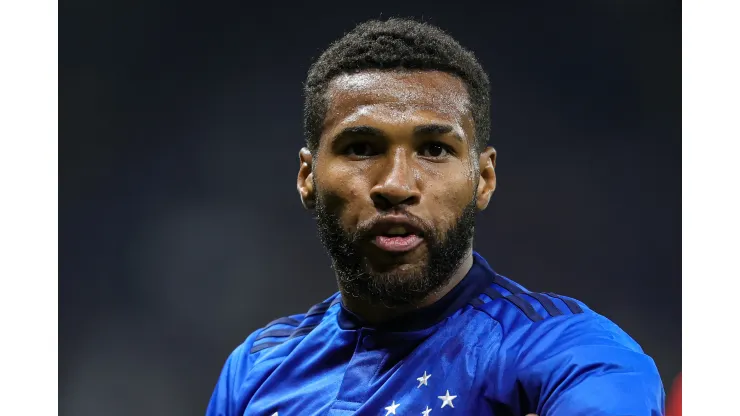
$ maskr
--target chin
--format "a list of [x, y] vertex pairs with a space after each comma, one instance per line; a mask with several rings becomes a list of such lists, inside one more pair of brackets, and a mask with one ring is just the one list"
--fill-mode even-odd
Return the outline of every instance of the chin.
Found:
[[425, 246], [423, 245], [407, 253], [392, 253], [383, 251], [373, 247], [366, 251], [364, 261], [369, 272], [378, 273], [391, 273], [395, 272], [406, 273], [420, 273], [426, 269], [429, 263], [429, 253]]
[[407, 260], [378, 263], [374, 263], [369, 260], [366, 263], [366, 271], [369, 275], [378, 277], [388, 281], [392, 281], [407, 282], [416, 279], [422, 279], [428, 272], [428, 263], [425, 258], [414, 261]]
[[371, 304], [383, 305], [387, 307], [398, 307], [419, 305], [432, 293], [448, 282], [451, 277], [451, 273], [443, 267], [435, 266], [432, 261], [430, 252], [426, 244], [422, 245], [407, 253], [393, 253], [381, 250], [374, 246], [365, 246], [361, 256], [359, 262], [346, 262], [336, 269], [340, 286], [347, 295], [356, 298], [362, 299]]

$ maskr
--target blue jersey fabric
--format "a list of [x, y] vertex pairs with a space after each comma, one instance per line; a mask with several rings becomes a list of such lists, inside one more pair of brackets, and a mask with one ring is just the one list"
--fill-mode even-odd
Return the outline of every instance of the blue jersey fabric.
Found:
[[438, 302], [380, 327], [371, 327], [343, 307], [338, 293], [304, 313], [276, 320], [251, 334], [228, 358], [207, 408], [207, 416], [414, 415], [524, 415], [534, 413], [543, 416], [613, 415], [656, 416], [664, 414], [664, 390], [654, 361], [644, 353], [638, 344], [616, 325], [577, 300], [550, 293], [535, 293], [494, 272], [482, 257], [475, 253], [472, 269], [455, 288]]

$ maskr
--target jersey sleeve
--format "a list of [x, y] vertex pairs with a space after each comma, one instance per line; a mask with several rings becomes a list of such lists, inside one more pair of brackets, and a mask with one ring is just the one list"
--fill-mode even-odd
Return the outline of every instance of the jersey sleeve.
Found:
[[538, 324], [523, 338], [517, 359], [518, 378], [528, 397], [535, 398], [538, 416], [606, 416], [627, 415], [664, 416], [665, 394], [657, 368], [653, 360], [645, 354], [636, 342], [609, 320], [593, 312], [580, 315], [553, 319]]
[[249, 358], [249, 351], [257, 335], [257, 331], [252, 334], [230, 354], [223, 367], [206, 410], [206, 416], [236, 416], [239, 384], [238, 380], [244, 379], [250, 367]]

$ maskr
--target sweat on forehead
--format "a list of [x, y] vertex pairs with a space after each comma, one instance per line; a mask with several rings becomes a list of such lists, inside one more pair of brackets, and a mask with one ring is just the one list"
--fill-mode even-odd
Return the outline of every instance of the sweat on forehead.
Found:
[[377, 100], [384, 98], [395, 101], [402, 101], [427, 100], [437, 98], [446, 98], [445, 103], [453, 100], [458, 104], [469, 105], [468, 93], [464, 82], [454, 75], [439, 71], [386, 71], [374, 70], [348, 74], [342, 74], [332, 79], [326, 92], [331, 99], [338, 94], [351, 94], [364, 97], [371, 97]]
[[470, 117], [470, 100], [464, 82], [454, 75], [438, 71], [365, 71], [357, 73], [339, 75], [330, 82], [327, 92], [328, 110], [325, 121], [325, 126], [365, 106], [380, 105], [401, 109], [409, 107], [437, 113], [451, 118]]

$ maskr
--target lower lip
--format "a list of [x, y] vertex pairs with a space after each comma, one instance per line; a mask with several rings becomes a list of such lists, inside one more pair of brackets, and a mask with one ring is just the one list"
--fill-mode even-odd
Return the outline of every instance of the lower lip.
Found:
[[409, 235], [407, 236], [376, 236], [374, 240], [375, 245], [384, 251], [400, 253], [411, 251], [420, 245], [424, 239], [417, 235]]

